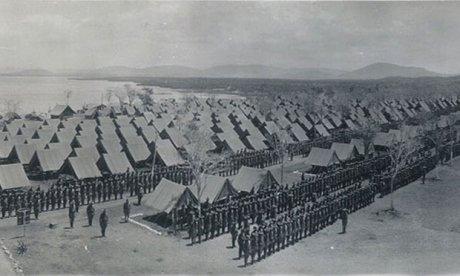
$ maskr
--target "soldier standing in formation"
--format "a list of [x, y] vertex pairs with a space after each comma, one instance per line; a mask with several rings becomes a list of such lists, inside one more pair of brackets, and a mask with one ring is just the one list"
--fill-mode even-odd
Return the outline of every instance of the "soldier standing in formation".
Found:
[[123, 206], [123, 210], [124, 214], [125, 222], [129, 222], [128, 221], [130, 214], [131, 205], [128, 199], [127, 198]]
[[138, 206], [142, 205], [141, 204], [141, 202], [143, 195], [142, 189], [139, 187], [138, 186], [137, 196], [138, 202]]
[[75, 215], [75, 202], [72, 200], [69, 205], [69, 216], [70, 222], [70, 226], [72, 229], [74, 225]]
[[86, 210], [88, 221], [88, 225], [91, 226], [92, 226], [92, 222], [95, 214], [95, 207], [94, 209], [93, 204], [94, 203], [90, 202], [87, 207]]
[[108, 225], [108, 217], [106, 213], [106, 210], [104, 209], [99, 218], [99, 221], [101, 229], [101, 233], [102, 237], [105, 237], [106, 235], [106, 229]]
[[342, 232], [340, 233], [344, 234], [346, 233], [346, 229], [348, 221], [348, 210], [345, 208], [340, 211], [340, 218], [342, 222]]

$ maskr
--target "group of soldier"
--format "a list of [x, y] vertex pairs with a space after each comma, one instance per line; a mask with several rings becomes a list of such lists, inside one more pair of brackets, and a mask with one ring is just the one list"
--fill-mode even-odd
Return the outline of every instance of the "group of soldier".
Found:
[[[206, 203], [202, 205], [201, 213], [191, 209], [187, 213], [191, 244], [199, 243], [230, 231], [233, 248], [238, 241], [239, 257], [244, 257], [246, 266], [250, 258], [252, 263], [255, 259], [259, 260], [307, 236], [312, 234], [333, 223], [340, 217], [342, 224], [342, 233], [346, 232], [348, 214], [373, 203], [376, 194], [384, 195], [386, 190], [381, 188], [383, 182], [376, 180], [375, 175], [385, 175], [384, 171], [390, 163], [388, 156], [381, 156], [360, 162], [348, 167], [331, 172], [320, 174], [312, 178], [302, 177], [302, 181], [291, 186], [273, 186], [267, 189], [231, 198], [227, 202], [215, 204]], [[406, 167], [400, 171], [395, 180], [396, 186], [401, 186], [420, 177], [434, 167], [435, 161], [429, 157], [420, 156], [408, 163]], [[374, 181], [363, 184], [364, 179], [370, 179]]]
[[295, 207], [284, 212], [277, 214], [273, 212], [269, 216], [262, 220], [256, 220], [256, 226], [253, 226], [251, 232], [251, 226], [247, 224], [242, 227], [239, 232], [234, 230], [232, 233], [232, 247], [234, 247], [235, 234], [237, 235], [238, 247], [238, 258], [244, 258], [244, 263], [245, 267], [249, 262], [249, 258], [251, 265], [255, 260], [259, 261], [309, 236], [334, 223], [340, 218], [342, 221], [342, 233], [345, 233], [348, 219], [348, 213], [353, 212], [370, 204], [374, 201], [376, 190], [374, 184], [364, 185], [356, 184], [341, 191], [329, 194], [327, 193], [316, 201], [309, 201]]
[[73, 201], [76, 211], [78, 211], [79, 206], [92, 203], [109, 201], [113, 199], [123, 199], [124, 195], [137, 196], [139, 206], [145, 193], [149, 193], [154, 189], [155, 185], [150, 173], [138, 173], [126, 172], [128, 173], [117, 175], [111, 175], [101, 179], [85, 180], [81, 181], [71, 180], [65, 181], [59, 180], [46, 191], [38, 187], [34, 191], [33, 187], [26, 191], [18, 190], [1, 191], [0, 196], [0, 205], [2, 218], [15, 216], [18, 211], [23, 208], [27, 208], [33, 210], [34, 216], [38, 219], [39, 213], [63, 208], [67, 208], [68, 204]]
[[[107, 213], [105, 209], [104, 208], [99, 217], [99, 222], [101, 230], [101, 236], [104, 237], [106, 236], [106, 231], [108, 224], [109, 219]], [[78, 208], [77, 208], [74, 200], [71, 200], [68, 209], [68, 213], [70, 224], [70, 228], [73, 228], [76, 216], [77, 211], [78, 213]], [[87, 205], [86, 209], [86, 213], [88, 221], [88, 227], [91, 227], [93, 225], [93, 221], [95, 214], [95, 209], [92, 202], [91, 202]]]
[[206, 202], [200, 212], [190, 207], [186, 210], [178, 210], [178, 220], [180, 230], [187, 224], [192, 244], [201, 242], [230, 231], [232, 222], [235, 222], [240, 229], [246, 221], [251, 219], [253, 224], [256, 220], [261, 221], [263, 216], [267, 217], [272, 213], [278, 214], [292, 209], [309, 201], [315, 201], [315, 197], [320, 197], [327, 193], [334, 192], [359, 183], [376, 171], [380, 170], [385, 167], [388, 161], [386, 157], [377, 157], [364, 161], [358, 162], [352, 166], [340, 169], [333, 172], [323, 173], [316, 176], [308, 178], [304, 175], [299, 183], [293, 184], [291, 187], [278, 185], [274, 185], [268, 188], [231, 198], [227, 202], [213, 203]]

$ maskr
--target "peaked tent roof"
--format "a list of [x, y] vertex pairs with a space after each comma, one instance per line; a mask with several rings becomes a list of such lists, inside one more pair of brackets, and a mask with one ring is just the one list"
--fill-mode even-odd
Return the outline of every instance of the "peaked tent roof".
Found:
[[198, 187], [196, 183], [190, 186], [189, 187], [192, 192], [196, 197], [201, 199], [201, 203], [205, 203], [208, 198], [210, 203], [216, 202], [227, 198], [230, 196], [237, 195], [238, 193], [236, 189], [232, 185], [228, 179], [220, 176], [205, 174], [202, 178], [202, 185], [200, 193], [201, 193], [201, 198], [199, 197], [198, 192]]
[[92, 160], [95, 162], [99, 161], [100, 155], [96, 147], [94, 146], [92, 147], [74, 148], [74, 151], [77, 157], [84, 158], [89, 159], [87, 160]]
[[38, 145], [34, 144], [22, 144], [20, 145], [15, 145], [13, 151], [15, 151], [19, 160], [20, 163], [24, 165], [25, 165], [29, 164], [34, 154], [38, 148]]
[[338, 164], [340, 163], [339, 159], [337, 155], [333, 150], [329, 149], [325, 149], [321, 148], [313, 147], [310, 152], [305, 162], [306, 164], [314, 166], [323, 167], [327, 167], [334, 164]]
[[163, 178], [160, 182], [153, 192], [153, 193], [146, 195], [144, 200], [143, 205], [154, 209], [155, 212], [160, 213], [165, 213], [169, 214], [174, 208], [179, 208], [188, 206], [191, 204], [197, 207], [198, 203], [198, 200], [188, 187], [176, 183], [166, 179], [167, 178]]
[[19, 188], [23, 187], [30, 186], [30, 182], [25, 173], [23, 166], [20, 164], [9, 164], [5, 165], [0, 165], [0, 186], [3, 190], [15, 188]]
[[250, 192], [253, 188], [255, 192], [267, 186], [268, 183], [267, 178], [267, 171], [263, 169], [248, 167], [244, 166], [240, 168], [238, 173], [231, 182], [233, 186], [237, 191], [241, 191]]
[[12, 150], [13, 150], [14, 144], [9, 141], [0, 141], [0, 159], [3, 159], [8, 158]]
[[166, 166], [172, 166], [176, 165], [185, 164], [184, 160], [176, 149], [173, 145], [169, 139], [159, 139], [156, 144], [156, 151], [158, 156], [159, 156]]
[[53, 116], [60, 116], [64, 111], [68, 110], [72, 113], [76, 113], [75, 112], [70, 106], [66, 105], [57, 105], [51, 110], [50, 110], [49, 114]]
[[66, 164], [76, 178], [79, 179], [93, 178], [100, 177], [102, 176], [96, 164], [92, 159], [85, 157], [71, 157], [67, 159], [67, 164]]
[[331, 146], [331, 150], [335, 151], [340, 161], [345, 161], [356, 158], [359, 153], [358, 152], [354, 144], [340, 143], [334, 142]]
[[117, 153], [103, 154], [97, 164], [101, 170], [107, 170], [112, 174], [119, 174], [124, 173], [129, 170], [131, 172], [135, 171], [134, 170], [124, 152], [121, 152]]
[[117, 137], [116, 139], [112, 139], [106, 140], [107, 139], [102, 139], [98, 141], [98, 147], [101, 151], [101, 153], [107, 153], [109, 154], [114, 153], [118, 153], [122, 151], [123, 149], [122, 145], [121, 144]]
[[[363, 139], [357, 139], [353, 138], [355, 139], [351, 139], [350, 143], [354, 145], [358, 151], [358, 152], [360, 155], [364, 155], [365, 153], [365, 147]], [[375, 150], [372, 142], [371, 142], [368, 147], [369, 148], [368, 151], [369, 154], [374, 153]]]
[[131, 161], [135, 162], [136, 163], [145, 161], [150, 158], [151, 154], [150, 150], [148, 148], [145, 143], [139, 143], [133, 144], [129, 143], [125, 145], [126, 153], [131, 157]]
[[60, 167], [64, 164], [65, 158], [63, 158], [61, 151], [58, 149], [47, 149], [43, 150], [37, 150], [33, 158], [32, 159], [31, 164], [34, 164], [40, 166], [42, 172], [55, 172], [62, 168]]

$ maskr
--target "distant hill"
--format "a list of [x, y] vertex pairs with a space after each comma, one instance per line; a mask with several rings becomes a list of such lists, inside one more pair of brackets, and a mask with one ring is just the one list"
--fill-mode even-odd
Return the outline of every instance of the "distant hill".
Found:
[[28, 69], [26, 70], [17, 71], [13, 72], [3, 73], [0, 75], [7, 76], [51, 76], [56, 75], [52, 72], [47, 70], [41, 69]]
[[271, 66], [257, 65], [224, 65], [212, 67], [202, 72], [203, 76], [207, 77], [224, 78], [251, 78], [274, 79], [304, 79], [308, 80], [313, 79], [327, 79], [336, 78], [346, 71], [324, 68], [283, 68]]
[[113, 66], [87, 70], [67, 70], [54, 73], [43, 69], [36, 69], [17, 71], [0, 74], [10, 76], [69, 76], [87, 78], [139, 77], [176, 78], [236, 78], [259, 79], [280, 79], [303, 80], [320, 80], [343, 79], [358, 80], [379, 79], [391, 77], [411, 78], [426, 77], [444, 77], [445, 75], [429, 71], [423, 68], [417, 67], [409, 67], [386, 63], [375, 63], [353, 71], [347, 71], [325, 68], [286, 68], [262, 65], [224, 65], [216, 66], [205, 69], [200, 69], [184, 66], [168, 65], [154, 66], [143, 68], [135, 68], [123, 66]]
[[424, 77], [436, 77], [447, 76], [442, 74], [426, 70], [425, 68], [417, 67], [413, 67], [403, 66], [387, 63], [375, 63], [359, 69], [339, 75], [339, 78], [344, 79], [379, 79], [391, 77], [415, 78]]
[[284, 68], [261, 65], [226, 65], [216, 66], [205, 69], [199, 69], [183, 66], [165, 65], [163, 66], [156, 66], [144, 68], [133, 68], [121, 66], [105, 67], [78, 73], [78, 75], [82, 75], [86, 77], [172, 77], [189, 78], [193, 77], [198, 78], [252, 78], [275, 79], [327, 79], [336, 78], [346, 71], [324, 68]]

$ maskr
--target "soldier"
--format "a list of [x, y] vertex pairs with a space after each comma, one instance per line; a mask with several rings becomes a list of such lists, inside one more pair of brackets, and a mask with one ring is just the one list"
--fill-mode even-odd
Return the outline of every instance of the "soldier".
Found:
[[[190, 225], [189, 230], [189, 236], [191, 241], [191, 245], [194, 245], [196, 237], [196, 234], [197, 222], [195, 218], [194, 217]], [[139, 191], [138, 192], [139, 194]]]
[[139, 206], [141, 205], [141, 201], [143, 196], [143, 192], [141, 188], [140, 190], [140, 186], [137, 193], [138, 205]]
[[92, 226], [92, 222], [95, 214], [95, 207], [94, 209], [93, 204], [94, 203], [90, 202], [89, 203], [87, 206], [86, 210], [88, 221], [88, 225], [91, 226]]
[[107, 185], [107, 195], [109, 202], [111, 199], [111, 197], [113, 193], [113, 182], [112, 180], [108, 182]]
[[105, 180], [102, 185], [102, 198], [104, 202], [107, 201], [108, 187], [106, 186], [108, 186]]
[[51, 200], [51, 209], [54, 210], [56, 205], [56, 193], [54, 189], [52, 187], [50, 192]]
[[222, 226], [222, 212], [220, 208], [217, 208], [216, 211], [216, 226], [215, 226], [217, 234], [215, 235], [218, 236], [220, 235], [220, 231]]
[[236, 247], [235, 246], [235, 244], [238, 234], [238, 232], [236, 228], [236, 224], [234, 221], [230, 226], [230, 231], [232, 243], [232, 248]]
[[244, 266], [247, 266], [247, 264], [249, 256], [249, 237], [245, 232], [243, 235], [243, 244], [244, 262]]
[[102, 190], [102, 186], [101, 182], [98, 181], [97, 184], [97, 194], [98, 202], [101, 202]]
[[243, 252], [244, 237], [244, 233], [243, 229], [241, 229], [239, 234], [238, 237], [238, 259], [241, 259]]
[[77, 189], [75, 192], [75, 200], [74, 198], [75, 205], [75, 209], [77, 213], [79, 212], [80, 200], [79, 192]]
[[214, 238], [216, 227], [216, 213], [212, 208], [210, 212], [209, 211], [210, 223], [210, 237], [211, 239]]
[[57, 208], [60, 209], [61, 209], [62, 195], [61, 190], [59, 187], [56, 191], [56, 196]]
[[70, 227], [73, 228], [75, 217], [75, 202], [72, 200], [69, 205], [69, 215], [70, 223]]
[[100, 224], [102, 237], [105, 237], [106, 229], [108, 225], [108, 217], [106, 213], [106, 210], [104, 209], [99, 218], [99, 222]]
[[262, 227], [260, 227], [257, 232], [257, 250], [258, 260], [261, 260], [262, 258], [262, 253], [264, 246], [264, 239], [263, 234]]
[[[35, 219], [38, 220], [38, 218], [40, 210], [40, 206], [39, 202], [38, 197], [34, 197], [34, 202], [33, 206]], [[3, 216], [3, 211], [2, 214]]]
[[345, 208], [340, 211], [340, 218], [342, 222], [342, 230], [341, 234], [345, 234], [346, 233], [346, 229], [348, 220], [348, 210]]
[[[116, 179], [114, 183], [114, 181], [111, 181], [111, 185], [113, 190], [114, 198], [116, 200], [118, 199], [118, 195], [119, 193], [118, 189], [119, 187], [117, 181], [116, 183]], [[110, 200], [110, 197], [109, 198]]]
[[129, 222], [128, 221], [130, 215], [131, 205], [128, 199], [127, 198], [123, 206], [123, 210], [124, 214], [125, 222]]
[[119, 180], [121, 181], [117, 182], [119, 183], [118, 186], [119, 186], [118, 189], [120, 199], [123, 199], [124, 187], [124, 181]]
[[10, 217], [12, 216], [12, 212], [13, 206], [14, 197], [13, 193], [9, 193], [8, 198], [7, 206], [8, 212], [8, 216]]
[[86, 187], [86, 183], [81, 183], [80, 198], [81, 205], [84, 205], [85, 204], [86, 190], [87, 190]]
[[7, 195], [3, 194], [1, 197], [1, 203], [0, 203], [1, 205], [2, 219], [5, 217], [7, 209]]
[[204, 218], [205, 217], [201, 216], [198, 218], [197, 225], [197, 231], [198, 239], [198, 243], [201, 244], [201, 242], [203, 231]]
[[67, 196], [67, 188], [64, 188], [61, 192], [62, 194], [62, 198], [63, 208], [66, 208], [67, 206], [68, 197]]
[[251, 259], [251, 264], [255, 263], [254, 262], [255, 257], [257, 250], [257, 228], [255, 227], [252, 232], [250, 238], [250, 243], [251, 249], [250, 247]]
[[47, 211], [49, 210], [51, 199], [51, 193], [50, 188], [48, 191], [47, 189], [46, 196], [46, 204], [45, 206]]
[[211, 230], [210, 215], [209, 212], [206, 212], [204, 216], [205, 216], [204, 219], [204, 234], [207, 241], [209, 239], [209, 235]]

